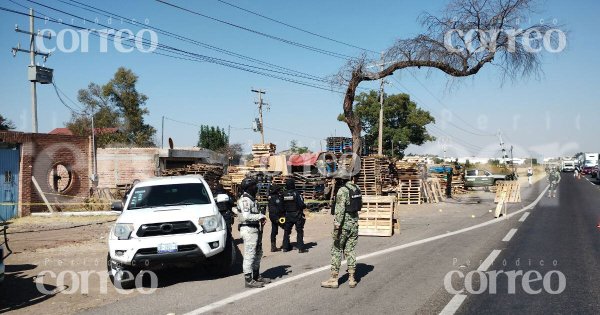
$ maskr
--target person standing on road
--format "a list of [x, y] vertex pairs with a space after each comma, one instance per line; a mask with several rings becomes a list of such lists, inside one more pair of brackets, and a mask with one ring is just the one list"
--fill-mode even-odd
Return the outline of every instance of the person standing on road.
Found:
[[577, 167], [574, 169], [574, 177], [577, 179], [579, 179], [579, 171]]
[[348, 272], [349, 276], [348, 281], [350, 287], [353, 288], [358, 284], [355, 278], [356, 266], [356, 259], [355, 248], [357, 244], [358, 236], [358, 214], [362, 207], [362, 197], [360, 189], [350, 179], [350, 175], [348, 173], [336, 175], [336, 184], [341, 186], [336, 194], [334, 218], [334, 227], [332, 235], [333, 239], [333, 244], [331, 250], [331, 278], [321, 283], [321, 286], [327, 288], [339, 288], [338, 277], [343, 254], [347, 260]]
[[531, 186], [532, 185], [532, 181], [533, 171], [531, 167], [529, 169], [528, 167], [527, 174], [529, 186]]
[[302, 195], [295, 189], [295, 180], [289, 177], [286, 181], [286, 190], [283, 195], [283, 206], [285, 210], [284, 238], [282, 247], [284, 252], [291, 251], [290, 240], [290, 235], [294, 226], [297, 234], [297, 242], [296, 246], [298, 249], [299, 253], [304, 253], [308, 251], [304, 247], [303, 237], [304, 233], [305, 216], [304, 215], [305, 204]]
[[276, 252], [280, 250], [276, 245], [276, 236], [277, 238], [279, 227], [283, 228], [282, 221], [284, 221], [284, 215], [283, 202], [281, 192], [281, 187], [274, 185], [271, 189], [268, 199], [268, 203], [269, 219], [271, 223], [271, 232], [270, 236], [271, 246], [271, 252]]
[[262, 255], [262, 230], [266, 221], [266, 216], [259, 211], [255, 200], [257, 192], [257, 182], [254, 178], [246, 177], [241, 184], [241, 188], [243, 192], [238, 201], [237, 206], [240, 213], [240, 222], [238, 228], [244, 244], [243, 266], [243, 270], [246, 288], [260, 288], [271, 281], [260, 276], [260, 263]]
[[553, 167], [550, 171], [548, 177], [549, 187], [549, 191], [548, 197], [555, 198], [556, 198], [556, 193], [557, 187], [561, 179], [560, 173], [559, 173], [557, 169]]

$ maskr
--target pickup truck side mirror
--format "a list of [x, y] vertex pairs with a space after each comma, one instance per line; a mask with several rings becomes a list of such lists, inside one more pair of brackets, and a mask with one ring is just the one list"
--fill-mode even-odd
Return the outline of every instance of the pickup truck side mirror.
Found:
[[123, 211], [124, 207], [123, 202], [121, 201], [116, 201], [111, 204], [111, 210], [116, 211]]
[[226, 194], [218, 194], [215, 199], [216, 203], [220, 203], [229, 202], [230, 200], [229, 196]]

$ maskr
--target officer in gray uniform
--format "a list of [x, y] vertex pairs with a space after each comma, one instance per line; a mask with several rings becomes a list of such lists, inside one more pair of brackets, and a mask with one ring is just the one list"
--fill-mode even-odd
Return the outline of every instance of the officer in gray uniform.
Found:
[[266, 216], [259, 211], [255, 200], [257, 192], [257, 180], [247, 177], [241, 182], [241, 188], [243, 192], [236, 204], [240, 214], [238, 227], [244, 244], [243, 267], [243, 271], [245, 279], [245, 287], [250, 288], [260, 288], [271, 281], [260, 276], [260, 263], [262, 255], [262, 230], [266, 220]]

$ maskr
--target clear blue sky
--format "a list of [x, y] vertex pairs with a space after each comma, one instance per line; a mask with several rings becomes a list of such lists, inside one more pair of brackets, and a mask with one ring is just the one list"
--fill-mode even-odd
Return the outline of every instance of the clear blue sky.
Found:
[[[468, 131], [493, 134], [502, 129], [508, 146], [513, 145], [517, 156], [548, 156], [572, 154], [579, 151], [600, 151], [597, 133], [600, 116], [597, 74], [600, 69], [597, 15], [600, 9], [597, 1], [577, 1], [577, 5], [557, 0], [541, 1], [542, 11], [531, 16], [532, 21], [556, 19], [569, 29], [567, 50], [558, 54], [545, 54], [542, 77], [501, 84], [498, 68], [488, 66], [475, 77], [461, 80], [457, 87], [449, 89], [444, 74], [419, 70], [403, 71], [394, 75], [403, 87], [393, 80], [386, 93], [407, 92], [422, 106], [431, 111], [439, 121], [432, 133], [444, 140], [449, 134], [448, 155], [463, 156], [470, 154], [492, 156], [498, 152], [498, 138], [473, 135], [444, 122], [450, 111], [452, 124], [463, 125], [465, 120], [473, 125], [463, 127]], [[56, 85], [74, 100], [78, 89], [85, 88], [89, 82], [106, 83], [120, 65], [130, 68], [139, 76], [138, 90], [149, 97], [147, 122], [157, 128], [160, 138], [161, 116], [196, 124], [232, 126], [231, 141], [249, 144], [258, 142], [261, 136], [247, 129], [257, 114], [252, 87], [267, 90], [265, 100], [272, 106], [265, 114], [266, 140], [276, 143], [279, 149], [287, 148], [290, 140], [295, 139], [314, 150], [319, 150], [323, 139], [330, 135], [347, 136], [349, 132], [346, 125], [335, 120], [341, 111], [342, 95], [286, 82], [209, 63], [192, 62], [139, 52], [119, 53], [110, 42], [106, 53], [99, 52], [99, 38], [90, 35], [88, 52], [54, 53], [45, 65], [54, 69]], [[436, 12], [444, 7], [445, 1], [369, 1], [368, 5], [363, 1], [270, 1], [228, 0], [240, 6], [315, 32], [377, 51], [384, 50], [398, 38], [414, 36], [422, 30], [416, 18], [424, 11]], [[305, 50], [211, 21], [153, 1], [80, 1], [140, 21], [147, 20], [153, 26], [231, 51], [318, 76], [333, 75], [343, 64], [343, 60]], [[13, 58], [9, 49], [18, 43], [27, 47], [26, 35], [14, 32], [14, 24], [27, 29], [28, 18], [0, 11], [0, 112], [15, 123], [20, 131], [31, 131], [30, 88], [25, 72], [30, 57], [22, 53]], [[359, 50], [314, 37], [246, 13], [213, 0], [197, 1], [172, 0], [178, 5], [263, 32], [320, 48], [352, 56], [360, 54]], [[70, 111], [60, 103], [51, 85], [38, 86], [39, 131], [47, 132], [69, 120]], [[197, 127], [166, 120], [165, 138], [172, 137], [177, 146], [193, 146], [197, 140]], [[89, 21], [97, 18], [106, 25], [107, 17], [53, 1], [36, 1], [87, 18], [87, 23], [75, 19], [74, 24], [84, 27], [104, 28]], [[242, 62], [238, 59], [158, 34], [159, 43], [202, 54]], [[70, 23], [71, 17], [23, 0], [14, 1]], [[407, 152], [443, 153], [438, 142], [420, 148], [412, 147]], [[36, 21], [36, 28], [50, 28], [58, 32], [64, 26]], [[0, 0], [1, 6], [24, 12], [23, 8], [7, 0]], [[111, 27], [128, 28], [137, 33], [139, 28], [113, 20]], [[48, 47], [56, 46], [56, 39], [45, 40]], [[478, 119], [488, 119], [487, 125], [477, 125]], [[373, 89], [377, 84], [363, 84]]]

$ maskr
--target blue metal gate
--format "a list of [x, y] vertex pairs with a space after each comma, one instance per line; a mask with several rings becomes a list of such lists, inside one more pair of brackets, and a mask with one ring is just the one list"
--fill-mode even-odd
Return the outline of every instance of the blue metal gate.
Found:
[[0, 220], [7, 220], [16, 217], [18, 213], [17, 212], [19, 169], [19, 162], [20, 156], [18, 148], [6, 149], [8, 148], [0, 148]]

